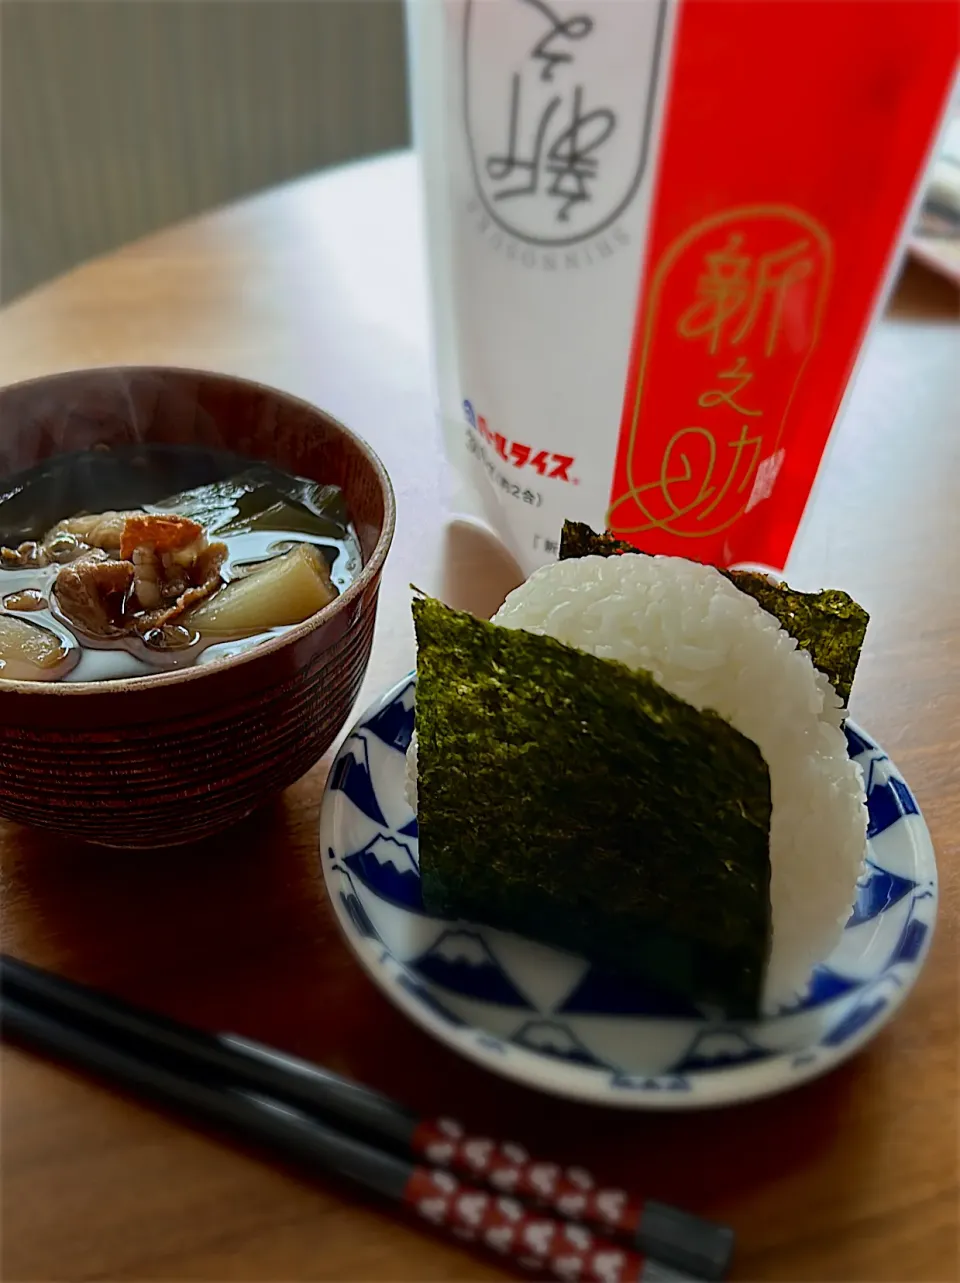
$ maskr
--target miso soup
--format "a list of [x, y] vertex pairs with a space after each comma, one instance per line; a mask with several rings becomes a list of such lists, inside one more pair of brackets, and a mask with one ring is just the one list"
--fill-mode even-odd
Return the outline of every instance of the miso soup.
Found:
[[135, 446], [63, 456], [0, 483], [0, 679], [43, 681], [91, 681], [143, 676], [204, 663], [254, 647], [307, 619], [335, 599], [361, 571], [363, 555], [342, 493], [337, 486], [320, 484], [230, 453], [175, 446]]

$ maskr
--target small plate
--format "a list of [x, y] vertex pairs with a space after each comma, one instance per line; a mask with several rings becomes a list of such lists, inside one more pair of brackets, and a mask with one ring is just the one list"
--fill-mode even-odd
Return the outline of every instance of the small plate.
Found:
[[807, 1000], [760, 1022], [715, 1022], [689, 1005], [597, 971], [583, 959], [489, 927], [430, 917], [421, 901], [416, 820], [404, 796], [405, 755], [414, 727], [415, 678], [409, 676], [372, 705], [345, 740], [328, 778], [320, 825], [321, 860], [328, 893], [347, 941], [373, 979], [397, 1006], [437, 1039], [496, 1073], [553, 1094], [620, 1107], [678, 1109], [737, 1102], [785, 1090], [835, 1067], [870, 1040], [904, 1000], [927, 956], [937, 909], [937, 869], [927, 829], [909, 788], [882, 749], [849, 721], [846, 730], [850, 755], [863, 767], [869, 813], [867, 864], [854, 909], [837, 950], [816, 970]]

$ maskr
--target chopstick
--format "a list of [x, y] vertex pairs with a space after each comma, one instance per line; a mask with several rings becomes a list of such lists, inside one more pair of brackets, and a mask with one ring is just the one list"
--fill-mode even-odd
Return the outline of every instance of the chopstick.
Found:
[[3, 998], [3, 1036], [12, 1032], [18, 1040], [118, 1083], [161, 1104], [183, 1110], [197, 1118], [226, 1128], [244, 1140], [265, 1145], [287, 1157], [349, 1180], [408, 1208], [433, 1226], [466, 1241], [481, 1243], [517, 1264], [574, 1283], [697, 1283], [690, 1277], [594, 1235], [584, 1226], [557, 1220], [508, 1197], [462, 1183], [453, 1174], [417, 1165], [344, 1135], [276, 1101], [232, 1088], [216, 1088], [190, 1079], [119, 1048], [92, 1033], [59, 1020], [50, 1012], [13, 997]]
[[471, 1135], [454, 1119], [423, 1119], [387, 1097], [302, 1060], [232, 1034], [206, 1034], [39, 969], [7, 955], [0, 955], [0, 984], [15, 1002], [109, 1043], [111, 1049], [180, 1079], [185, 1075], [221, 1096], [225, 1083], [237, 1095], [271, 1104], [319, 1126], [318, 1119], [376, 1148], [377, 1153], [417, 1170], [420, 1161], [477, 1181], [502, 1194], [533, 1202], [554, 1216], [577, 1221], [578, 1236], [592, 1231], [629, 1245], [645, 1256], [704, 1280], [723, 1279], [732, 1253], [733, 1231], [659, 1202], [632, 1198], [624, 1190], [599, 1188], [587, 1172], [533, 1159], [520, 1146]]

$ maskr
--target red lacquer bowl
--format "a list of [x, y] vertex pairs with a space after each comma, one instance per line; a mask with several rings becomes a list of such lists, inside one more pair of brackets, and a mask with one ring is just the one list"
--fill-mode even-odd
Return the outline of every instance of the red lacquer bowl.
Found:
[[139, 442], [200, 445], [228, 450], [343, 489], [360, 541], [365, 566], [355, 581], [328, 607], [283, 635], [239, 655], [181, 671], [109, 682], [35, 683], [0, 679], [0, 817], [114, 847], [147, 848], [193, 841], [230, 825], [300, 777], [322, 756], [342, 728], [358, 694], [371, 648], [381, 574], [394, 532], [395, 508], [391, 483], [379, 459], [363, 441], [319, 409], [283, 392], [231, 376], [179, 369], [120, 367], [72, 372], [31, 380], [0, 390], [0, 480], [60, 453]]

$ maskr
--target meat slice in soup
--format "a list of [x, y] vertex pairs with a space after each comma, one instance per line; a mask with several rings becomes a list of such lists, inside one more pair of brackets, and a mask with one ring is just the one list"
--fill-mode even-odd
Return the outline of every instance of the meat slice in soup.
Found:
[[88, 635], [98, 638], [111, 638], [120, 636], [128, 630], [125, 619], [126, 610], [134, 582], [134, 568], [131, 563], [111, 560], [103, 550], [95, 548], [61, 569], [55, 581], [54, 591], [58, 608], [67, 621]]
[[[184, 566], [175, 561], [168, 565], [169, 554], [154, 562], [150, 574], [159, 573], [162, 604], [148, 611], [136, 624], [137, 631], [144, 635], [149, 631], [161, 629], [175, 620], [191, 607], [215, 593], [221, 584], [221, 568], [227, 556], [227, 546], [222, 543], [207, 544], [204, 537], [203, 546], [196, 549], [192, 562]], [[146, 604], [139, 581], [135, 581], [135, 590], [142, 604]], [[139, 564], [134, 553], [134, 572], [143, 575], [144, 563]], [[170, 602], [170, 596], [175, 592], [175, 599]]]
[[[226, 555], [226, 545], [214, 545], [220, 554], [212, 553], [203, 527], [194, 521], [180, 516], [133, 514], [125, 522], [120, 545], [120, 556], [134, 565], [134, 593], [139, 609], [148, 613], [162, 611], [164, 618], [154, 620], [153, 626], [157, 626], [216, 588], [219, 583], [219, 569]], [[189, 602], [184, 599], [189, 591], [191, 595]]]
[[65, 562], [85, 548], [103, 548], [105, 553], [119, 553], [127, 523], [137, 513], [127, 512], [94, 512], [71, 518], [67, 521], [58, 521], [52, 530], [47, 531], [42, 548], [48, 561]]
[[49, 562], [41, 544], [34, 541], [28, 541], [20, 544], [17, 548], [5, 547], [0, 548], [0, 565], [5, 569], [33, 569], [45, 566]]
[[158, 629], [216, 590], [220, 583], [220, 570], [227, 553], [225, 544], [209, 544], [202, 527], [188, 518], [130, 513], [125, 518], [117, 547], [121, 560], [113, 560], [100, 548], [93, 548], [60, 570], [54, 588], [58, 606], [67, 620], [91, 636], [105, 638]]

